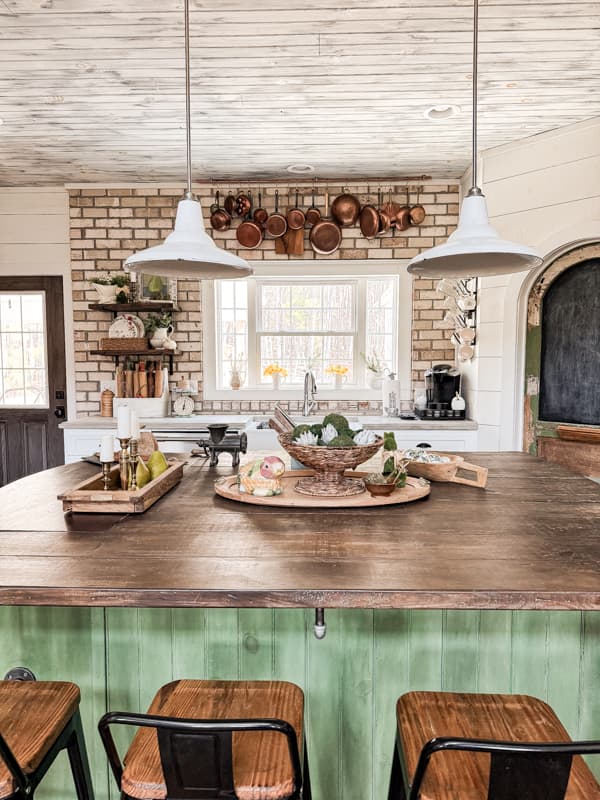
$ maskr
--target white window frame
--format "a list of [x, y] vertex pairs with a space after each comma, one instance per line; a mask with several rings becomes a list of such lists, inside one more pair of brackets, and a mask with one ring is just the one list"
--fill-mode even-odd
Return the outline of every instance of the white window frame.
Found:
[[[286, 261], [252, 262], [255, 279], [279, 279], [289, 281], [302, 278], [325, 283], [361, 277], [398, 276], [398, 291], [397, 304], [398, 316], [396, 348], [397, 373], [401, 383], [401, 400], [410, 401], [411, 369], [412, 310], [412, 279], [406, 270], [407, 260], [358, 260], [346, 261], [341, 259], [334, 261]], [[203, 398], [209, 401], [233, 401], [264, 400], [272, 403], [275, 399], [288, 400], [302, 400], [304, 390], [298, 386], [287, 387], [283, 381], [279, 391], [274, 391], [270, 386], [249, 388], [237, 390], [217, 388], [217, 363], [215, 343], [217, 336], [216, 292], [215, 281], [202, 281], [203, 344]], [[352, 385], [336, 389], [332, 386], [320, 385], [316, 396], [320, 400], [381, 400], [381, 392], [367, 387]], [[249, 283], [248, 306], [256, 309], [255, 284], [253, 280]], [[364, 332], [366, 318], [355, 310], [355, 325]], [[360, 379], [361, 371], [355, 353], [355, 373]]]

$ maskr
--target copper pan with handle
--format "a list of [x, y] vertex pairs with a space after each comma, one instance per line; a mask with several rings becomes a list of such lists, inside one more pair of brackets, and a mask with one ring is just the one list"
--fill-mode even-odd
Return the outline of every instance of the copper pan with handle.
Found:
[[312, 227], [310, 231], [309, 238], [313, 251], [320, 255], [330, 255], [338, 250], [340, 246], [342, 238], [342, 231], [335, 221], [327, 217], [329, 201], [329, 195], [327, 191], [325, 194], [325, 218]]
[[266, 209], [262, 207], [262, 194], [260, 190], [258, 193], [258, 207], [254, 209], [253, 214], [253, 219], [255, 223], [259, 225], [263, 228], [267, 220], [269, 215]]
[[305, 224], [306, 219], [304, 211], [298, 206], [299, 191], [296, 188], [295, 197], [295, 205], [293, 208], [289, 208], [286, 215], [286, 219], [289, 230], [296, 230], [303, 229]]
[[[255, 249], [263, 242], [263, 228], [251, 218], [252, 205], [251, 204], [244, 220], [238, 227], [236, 233], [237, 240], [241, 247], [247, 249]], [[249, 191], [247, 196], [252, 203], [251, 194]]]
[[402, 206], [400, 208], [395, 217], [395, 225], [397, 230], [404, 231], [408, 229], [411, 225], [411, 211], [409, 203], [409, 189], [407, 185], [406, 190], [406, 203]]
[[265, 223], [265, 233], [270, 238], [278, 238], [282, 236], [286, 233], [288, 227], [286, 217], [279, 212], [279, 191], [275, 190], [275, 211], [269, 215]]
[[382, 206], [382, 194], [380, 188], [378, 191], [378, 212], [379, 222], [377, 236], [382, 236], [390, 229], [391, 225], [391, 219], [389, 215]]
[[215, 194], [215, 202], [211, 205], [210, 210], [211, 213], [210, 220], [211, 227], [215, 230], [220, 232], [228, 230], [231, 224], [231, 216], [225, 209], [220, 206], [219, 195], [218, 189]]
[[362, 236], [367, 239], [374, 239], [377, 235], [379, 231], [379, 214], [378, 209], [370, 202], [368, 202], [362, 206], [359, 218], [359, 224]]
[[342, 227], [347, 227], [355, 225], [359, 217], [360, 211], [360, 203], [357, 197], [344, 190], [342, 194], [336, 197], [333, 202], [331, 208], [331, 218]]
[[315, 191], [313, 185], [312, 191], [311, 206], [306, 212], [306, 226], [312, 227], [321, 221], [322, 216], [320, 211], [316, 205], [315, 207]]
[[421, 205], [419, 201], [420, 191], [422, 187], [417, 187], [417, 201], [415, 205], [411, 206], [410, 211], [410, 218], [412, 225], [418, 226], [422, 224], [426, 216], [426, 212], [425, 208]]

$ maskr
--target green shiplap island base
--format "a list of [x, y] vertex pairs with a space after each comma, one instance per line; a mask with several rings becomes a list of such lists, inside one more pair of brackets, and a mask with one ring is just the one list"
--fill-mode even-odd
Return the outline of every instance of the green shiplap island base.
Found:
[[[105, 710], [145, 711], [158, 687], [176, 678], [277, 679], [294, 681], [305, 690], [307, 709], [307, 735], [314, 800], [379, 800], [386, 799], [393, 744], [396, 697], [409, 689], [528, 693], [550, 702], [574, 738], [600, 738], [600, 611], [499, 611], [327, 610], [327, 637], [320, 642], [313, 637], [314, 611], [299, 609], [176, 609], [0, 607], [0, 675], [18, 664], [31, 668], [39, 679], [72, 680], [82, 688], [82, 711], [97, 800], [118, 799], [95, 726]], [[61, 755], [36, 794], [39, 800], [65, 800], [75, 796], [66, 755]], [[127, 736], [118, 740], [120, 748], [126, 748]], [[600, 773], [598, 762], [591, 761], [591, 767]]]

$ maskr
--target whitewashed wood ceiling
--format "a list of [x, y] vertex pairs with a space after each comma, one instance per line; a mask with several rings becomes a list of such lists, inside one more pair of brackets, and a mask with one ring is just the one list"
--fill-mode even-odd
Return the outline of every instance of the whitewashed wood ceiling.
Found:
[[[450, 179], [462, 175], [470, 160], [472, 0], [262, 0], [191, 0], [194, 177], [198, 179], [291, 178], [285, 168], [294, 163], [310, 164], [320, 178], [388, 177], [426, 174]], [[0, 0], [0, 185], [184, 180], [183, 0]], [[480, 0], [480, 147], [486, 148], [600, 115], [600, 3], [569, 0]], [[436, 124], [423, 117], [427, 107], [452, 103], [463, 109], [457, 117]]]

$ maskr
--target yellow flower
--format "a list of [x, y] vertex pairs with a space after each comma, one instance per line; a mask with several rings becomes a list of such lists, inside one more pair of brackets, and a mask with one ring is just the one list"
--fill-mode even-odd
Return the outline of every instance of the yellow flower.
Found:
[[339, 365], [332, 365], [325, 370], [327, 374], [332, 374], [344, 376], [348, 373], [349, 369], [347, 366]]
[[278, 373], [281, 377], [287, 377], [288, 373], [287, 369], [280, 366], [276, 363], [274, 363], [269, 365], [264, 369], [263, 374], [265, 376], [271, 376]]

